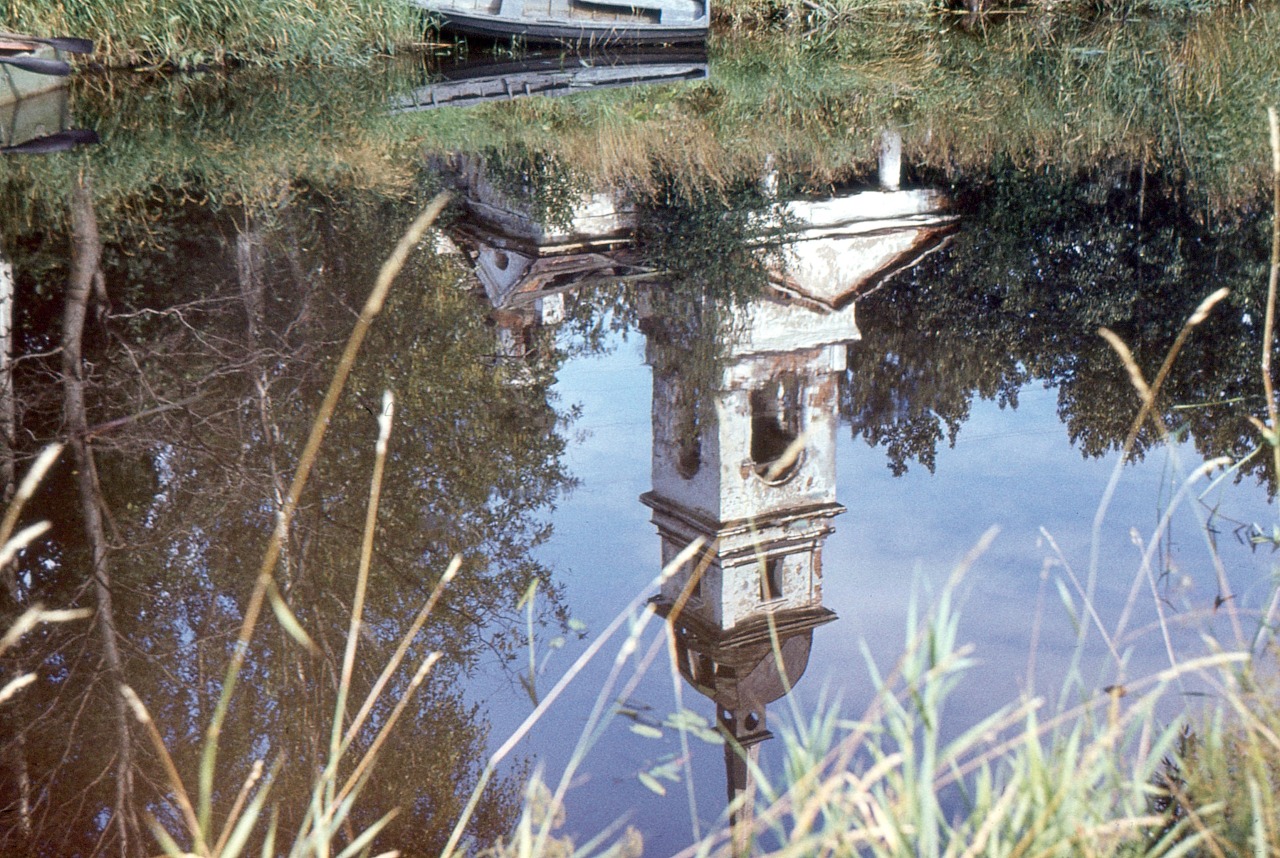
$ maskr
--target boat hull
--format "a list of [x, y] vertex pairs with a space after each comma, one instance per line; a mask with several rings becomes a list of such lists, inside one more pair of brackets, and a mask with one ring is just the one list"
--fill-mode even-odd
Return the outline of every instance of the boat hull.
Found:
[[529, 44], [547, 44], [568, 45], [581, 49], [628, 45], [686, 44], [706, 41], [709, 27], [709, 15], [703, 5], [701, 15], [671, 15], [668, 10], [643, 6], [632, 9], [609, 3], [592, 6], [570, 0], [554, 0], [536, 11], [525, 9], [522, 3], [505, 0], [494, 9], [481, 2], [470, 5], [432, 0], [416, 0], [417, 5], [440, 17], [442, 29], [459, 34], [500, 40], [514, 38]]
[[[9, 64], [0, 63], [0, 105], [12, 104], [22, 99], [59, 89], [66, 85], [66, 76], [35, 73]], [[0, 59], [9, 58], [30, 58], [50, 60], [58, 58], [58, 52], [47, 46], [37, 46], [29, 50], [6, 49], [0, 44]]]
[[605, 89], [704, 80], [709, 76], [705, 50], [698, 48], [654, 50], [607, 55], [534, 56], [519, 60], [461, 64], [444, 71], [440, 79], [391, 99], [391, 113], [415, 112], [449, 106], [463, 106], [535, 96], [552, 97]]

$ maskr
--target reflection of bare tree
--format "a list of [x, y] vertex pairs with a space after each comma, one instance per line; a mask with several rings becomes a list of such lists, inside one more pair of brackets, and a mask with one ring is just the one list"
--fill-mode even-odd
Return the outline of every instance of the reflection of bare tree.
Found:
[[[147, 221], [147, 242], [130, 242], [128, 253], [97, 231], [88, 183], [75, 196], [73, 258], [18, 259], [20, 272], [71, 270], [72, 290], [63, 316], [65, 395], [59, 414], [28, 407], [26, 430], [35, 435], [69, 432], [81, 448], [50, 478], [35, 513], [54, 522], [53, 538], [21, 562], [18, 579], [21, 600], [63, 606], [94, 598], [101, 612], [93, 636], [63, 628], [25, 642], [20, 658], [42, 677], [4, 712], [3, 755], [13, 761], [0, 784], [0, 813], [10, 806], [30, 824], [0, 825], [0, 855], [70, 856], [149, 849], [152, 841], [128, 814], [130, 806], [168, 820], [174, 812], [147, 745], [130, 742], [116, 690], [124, 674], [160, 725], [183, 779], [195, 783], [199, 749], [252, 574], [245, 564], [260, 553], [290, 474], [337, 340], [344, 336], [403, 213], [391, 207], [331, 200], [228, 216], [169, 200]], [[400, 400], [352, 697], [361, 696], [454, 553], [464, 555], [464, 572], [412, 646], [418, 655], [440, 648], [450, 656], [413, 698], [418, 727], [395, 736], [383, 752], [398, 764], [378, 769], [352, 819], [357, 828], [396, 806], [402, 810], [384, 840], [415, 855], [437, 852], [479, 771], [486, 733], [483, 711], [464, 702], [459, 682], [488, 652], [507, 659], [517, 642], [510, 616], [532, 577], [550, 578], [528, 550], [547, 535], [541, 511], [569, 481], [558, 460], [563, 447], [544, 384], [505, 386], [485, 367], [492, 333], [450, 262], [416, 261], [375, 327], [332, 428], [324, 458], [289, 534], [287, 567], [277, 578], [284, 596], [320, 648], [312, 655], [279, 630], [258, 634], [223, 733], [213, 815], [225, 814], [253, 761], [281, 754], [289, 760], [276, 785], [282, 831], [305, 813], [311, 773], [325, 757], [365, 504], [375, 425], [366, 406], [391, 386]], [[470, 830], [482, 846], [507, 828], [517, 799], [514, 778], [492, 784]], [[92, 291], [104, 267], [121, 310], [95, 325]], [[365, 748], [388, 712], [376, 709], [354, 752]], [[392, 700], [407, 677], [386, 692]]]
[[122, 857], [140, 853], [138, 818], [133, 804], [134, 753], [127, 706], [121, 690], [125, 680], [112, 595], [108, 540], [104, 520], [105, 506], [92, 447], [88, 438], [82, 341], [91, 293], [103, 291], [101, 263], [102, 245], [87, 177], [82, 175], [73, 191], [71, 205], [72, 241], [71, 266], [63, 317], [62, 352], [65, 427], [76, 465], [76, 481], [85, 536], [90, 547], [93, 588], [97, 604], [97, 617], [112, 709], [115, 717], [115, 802], [111, 821]]
[[[12, 356], [13, 352], [13, 323], [14, 283], [12, 266], [4, 257], [0, 249], [0, 483], [3, 490], [3, 499], [6, 503], [12, 499], [15, 488], [15, 434], [16, 430]], [[6, 572], [10, 576], [5, 582], [12, 597], [14, 588], [10, 573]], [[4, 245], [0, 234], [0, 248]]]

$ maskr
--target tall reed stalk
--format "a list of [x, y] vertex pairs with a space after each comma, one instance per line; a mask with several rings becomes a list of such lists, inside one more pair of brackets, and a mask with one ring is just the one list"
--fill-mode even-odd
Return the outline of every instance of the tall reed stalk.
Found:
[[[204, 858], [233, 858], [245, 849], [254, 831], [260, 828], [272, 782], [283, 762], [276, 760], [264, 774], [261, 760], [244, 782], [226, 819], [217, 827], [212, 808], [221, 732], [265, 602], [270, 604], [283, 626], [302, 646], [313, 646], [274, 585], [274, 571], [294, 515], [339, 399], [367, 333], [409, 255], [448, 202], [448, 195], [440, 195], [415, 219], [381, 269], [344, 349], [301, 455], [257, 575], [204, 741], [195, 802], [191, 799], [160, 734], [139, 697], [127, 687], [124, 695], [145, 728], [165, 771], [191, 845], [189, 850], [179, 846], [176, 837], [152, 820], [152, 830], [169, 855], [186, 855], [192, 852]], [[346, 708], [371, 559], [378, 504], [393, 413], [392, 396], [387, 392], [381, 417], [351, 620], [330, 737], [328, 763], [314, 781], [312, 799], [289, 849], [290, 856], [328, 856], [340, 839], [358, 793], [367, 782], [381, 746], [441, 653], [432, 652], [423, 659], [370, 745], [344, 776], [342, 768], [352, 741], [369, 722], [370, 713], [392, 675], [398, 670], [410, 644], [460, 566], [457, 558], [443, 576], [349, 725]], [[351, 838], [341, 855], [355, 854], [367, 846], [395, 815], [394, 810]], [[262, 832], [262, 855], [271, 855], [278, 835], [274, 815]]]

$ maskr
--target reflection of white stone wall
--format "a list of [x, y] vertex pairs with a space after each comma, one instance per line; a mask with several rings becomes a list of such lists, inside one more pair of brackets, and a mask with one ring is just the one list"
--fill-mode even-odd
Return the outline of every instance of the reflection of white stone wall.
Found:
[[[714, 627], [727, 630], [764, 611], [821, 606], [822, 544], [830, 530], [829, 519], [843, 511], [837, 503], [810, 509], [810, 515], [786, 514], [776, 519], [710, 532], [682, 518], [653, 495], [649, 496], [661, 534], [664, 568], [691, 541], [700, 536], [716, 544], [717, 549], [703, 571], [700, 595], [690, 598], [683, 610]], [[662, 599], [669, 604], [675, 604], [704, 556], [675, 571], [662, 587]], [[775, 560], [781, 563], [782, 597], [768, 600], [762, 597], [761, 577]]]
[[635, 227], [636, 217], [634, 205], [625, 201], [619, 193], [584, 193], [577, 200], [568, 216], [568, 228], [554, 227], [535, 220], [521, 204], [508, 199], [491, 185], [484, 175], [469, 173], [466, 204], [478, 216], [511, 237], [523, 239], [540, 246], [566, 242], [605, 238], [610, 236], [629, 237]]
[[[705, 392], [699, 419], [700, 467], [690, 477], [682, 476], [680, 465], [682, 416], [677, 411], [680, 379], [674, 374], [658, 373], [653, 377], [653, 491], [646, 496], [661, 534], [664, 566], [697, 537], [715, 545], [714, 555], [703, 574], [700, 597], [690, 601], [685, 610], [726, 631], [763, 611], [821, 605], [821, 544], [830, 530], [829, 519], [843, 510], [836, 502], [835, 455], [838, 377], [845, 368], [846, 344], [859, 338], [852, 306], [836, 312], [771, 297], [754, 302], [738, 319], [717, 390]], [[801, 386], [799, 428], [804, 438], [804, 453], [793, 474], [779, 485], [765, 482], [752, 459], [752, 393], [784, 377], [796, 378]], [[674, 604], [697, 564], [691, 562], [663, 586], [662, 599]], [[774, 562], [780, 563], [781, 598], [763, 599], [761, 577]]]
[[720, 434], [711, 427], [703, 426], [700, 435], [700, 457], [702, 464], [689, 479], [682, 477], [678, 468], [679, 446], [679, 416], [672, 411], [672, 404], [678, 399], [675, 390], [676, 380], [667, 375], [655, 375], [653, 379], [652, 412], [653, 441], [652, 462], [652, 481], [653, 491], [675, 501], [683, 506], [712, 520], [719, 520], [721, 485], [720, 469], [715, 464], [721, 460]]
[[615, 193], [593, 193], [582, 195], [572, 212], [569, 231], [547, 229], [546, 238], [550, 240], [590, 237], [599, 237], [628, 233], [635, 228], [636, 222], [635, 208], [632, 204], [621, 201], [620, 195]]
[[[725, 374], [726, 389], [717, 394], [711, 408], [715, 424], [701, 427], [700, 444], [701, 468], [690, 478], [683, 477], [678, 470], [679, 442], [675, 415], [669, 410], [674, 398], [671, 379], [655, 375], [653, 403], [654, 448], [652, 478], [654, 492], [719, 523], [737, 521], [799, 507], [835, 502], [836, 377], [832, 369], [842, 366], [843, 346], [832, 346], [781, 355], [758, 355], [736, 362]], [[751, 459], [751, 390], [786, 371], [800, 375], [804, 386], [801, 430], [805, 436], [805, 451], [795, 474], [782, 485], [768, 485], [758, 474]]]
[[[686, 610], [699, 616], [714, 625], [721, 626], [723, 619], [721, 608], [723, 601], [723, 580], [719, 563], [712, 562], [706, 566], [702, 574], [700, 595], [689, 599], [686, 605]], [[688, 562], [663, 584], [662, 593], [671, 603], [675, 602], [683, 591], [687, 582], [701, 562], [702, 556]], [[700, 535], [686, 529], [680, 536], [669, 533], [664, 534], [662, 540], [662, 559], [664, 570], [684, 548]]]
[[754, 564], [729, 569], [723, 588], [720, 607], [720, 628], [730, 629], [750, 614], [759, 611], [761, 603], [759, 587], [759, 567]]

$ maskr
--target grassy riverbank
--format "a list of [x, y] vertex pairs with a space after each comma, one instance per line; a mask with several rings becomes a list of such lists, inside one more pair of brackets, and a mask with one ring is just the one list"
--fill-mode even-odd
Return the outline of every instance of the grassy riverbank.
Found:
[[[372, 0], [178, 0], [162, 3], [146, 0], [84, 0], [74, 3], [41, 4], [7, 0], [0, 5], [0, 18], [6, 29], [43, 35], [73, 35], [94, 38], [99, 45], [94, 60], [110, 67], [173, 66], [185, 68], [237, 64], [280, 66], [364, 65], [377, 55], [421, 47], [431, 26], [427, 15], [407, 2]], [[808, 41], [841, 40], [847, 27], [873, 21], [892, 31], [905, 19], [937, 26], [966, 15], [967, 26], [985, 31], [988, 19], [973, 16], [978, 6], [997, 15], [1007, 11], [1050, 19], [1079, 16], [1100, 22], [1140, 14], [1180, 21], [1220, 9], [1242, 10], [1249, 5], [1239, 0], [1033, 0], [1029, 3], [1006, 0], [786, 0], [722, 0], [714, 8], [719, 30], [746, 28], [774, 32], [786, 30]]]
[[75, 34], [97, 41], [96, 62], [115, 67], [171, 65], [187, 68], [207, 65], [246, 64], [278, 66], [317, 65], [349, 66], [366, 64], [372, 57], [421, 42], [428, 23], [423, 13], [408, 2], [383, 2], [379, 0], [251, 0], [176, 0], [172, 3], [149, 0], [83, 0], [73, 3], [35, 3], [6, 0], [0, 18], [7, 29], [41, 35]]
[[811, 189], [872, 174], [880, 127], [899, 128], [908, 170], [935, 184], [983, 175], [999, 163], [1015, 170], [1050, 168], [1066, 175], [1099, 171], [1156, 171], [1184, 185], [1208, 212], [1255, 204], [1267, 185], [1266, 153], [1254, 130], [1280, 83], [1280, 9], [1270, 6], [1245, 13], [1226, 11], [1173, 22], [1004, 21], [983, 35], [946, 30], [923, 18], [888, 27], [862, 21], [841, 28], [838, 38], [822, 45], [785, 34], [724, 36], [711, 42], [709, 79], [680, 86], [622, 89], [392, 116], [382, 106], [431, 79], [432, 65], [406, 57], [359, 69], [243, 70], [234, 75], [84, 77], [73, 89], [76, 120], [101, 134], [103, 145], [49, 158], [1, 161], [0, 179], [34, 203], [32, 213], [12, 213], [11, 224], [58, 216], [70, 177], [88, 167], [104, 212], [126, 207], [161, 187], [203, 198], [270, 205], [290, 184], [349, 185], [400, 195], [413, 186], [423, 158], [459, 151], [484, 152], [515, 170], [525, 161], [568, 167], [587, 185], [623, 185], [642, 195], [665, 183], [701, 191], [753, 180], [770, 157], [783, 175]]
[[890, 28], [862, 21], [843, 28], [826, 45], [782, 35], [727, 35], [712, 44], [710, 77], [699, 85], [600, 92], [574, 98], [532, 100], [399, 116], [396, 131], [418, 138], [433, 150], [491, 148], [499, 158], [544, 151], [596, 181], [643, 187], [648, 177], [670, 175], [686, 186], [724, 187], [758, 173], [770, 155], [779, 170], [817, 187], [873, 172], [879, 128], [896, 126], [903, 136], [904, 162], [924, 176], [944, 180], [986, 172], [995, 161], [1023, 169], [1047, 167], [1070, 173], [1125, 163], [1181, 176], [1207, 199], [1226, 206], [1258, 194], [1268, 182], [1265, 145], [1255, 134], [1269, 100], [1280, 88], [1280, 41], [1267, 35], [1280, 25], [1280, 11], [1273, 7], [1245, 14], [1223, 13], [1183, 22], [1087, 23], [1068, 18], [1040, 22], [1010, 19], [983, 35], [940, 30], [928, 20], [900, 22]]

